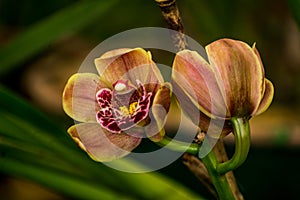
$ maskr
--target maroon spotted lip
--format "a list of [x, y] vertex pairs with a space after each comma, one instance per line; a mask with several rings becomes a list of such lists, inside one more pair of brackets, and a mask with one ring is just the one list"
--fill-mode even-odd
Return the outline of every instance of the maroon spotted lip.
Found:
[[97, 121], [102, 127], [113, 133], [119, 133], [127, 130], [134, 126], [143, 120], [148, 116], [150, 104], [151, 92], [146, 92], [145, 87], [138, 79], [136, 84], [140, 87], [138, 89], [132, 85], [130, 85], [128, 80], [118, 80], [114, 85], [114, 89], [112, 90], [105, 88], [102, 89], [97, 92], [96, 97], [98, 103], [101, 109], [96, 114]]

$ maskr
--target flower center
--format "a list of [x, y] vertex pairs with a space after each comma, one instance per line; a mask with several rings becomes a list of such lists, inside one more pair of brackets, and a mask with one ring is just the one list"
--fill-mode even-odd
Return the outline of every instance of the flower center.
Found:
[[147, 93], [144, 86], [141, 82], [137, 80], [137, 87], [133, 85], [128, 81], [118, 80], [113, 86], [113, 91], [107, 88], [103, 88], [97, 92], [96, 97], [97, 101], [99, 105], [100, 109], [97, 113], [96, 118], [98, 123], [104, 128], [111, 132], [115, 133], [119, 133], [123, 131], [133, 127], [147, 117], [148, 115], [152, 93], [150, 92]]
[[128, 108], [126, 106], [122, 106], [119, 108], [121, 112], [122, 112], [124, 116], [130, 116], [134, 114], [136, 110], [138, 103], [139, 102], [134, 102], [130, 104]]

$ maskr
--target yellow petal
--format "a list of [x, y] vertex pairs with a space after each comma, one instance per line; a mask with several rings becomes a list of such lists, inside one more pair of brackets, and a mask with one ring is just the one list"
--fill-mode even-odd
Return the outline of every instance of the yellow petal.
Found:
[[145, 132], [149, 139], [155, 142], [160, 141], [163, 137], [165, 134], [164, 127], [167, 116], [167, 114], [169, 110], [171, 99], [171, 92], [170, 88], [171, 86], [169, 84], [165, 83], [157, 92], [154, 98], [152, 106], [150, 109], [149, 114], [151, 119], [150, 124], [146, 125], [145, 128]]
[[260, 114], [267, 110], [271, 103], [274, 95], [274, 88], [272, 82], [267, 79], [265, 79], [265, 92], [263, 97], [258, 108], [253, 114], [255, 116]]

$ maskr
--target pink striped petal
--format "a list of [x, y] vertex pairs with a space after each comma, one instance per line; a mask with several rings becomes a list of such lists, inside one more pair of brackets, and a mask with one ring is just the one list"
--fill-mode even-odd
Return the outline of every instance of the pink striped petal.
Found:
[[142, 48], [128, 49], [118, 49], [107, 52], [100, 57], [95, 60], [95, 64], [99, 74], [106, 82], [112, 84], [119, 80], [128, 80], [132, 83], [135, 84], [138, 79], [143, 85], [147, 85], [146, 90], [148, 91], [155, 92], [158, 88], [157, 84], [163, 83], [163, 78], [157, 66], [152, 60], [151, 53], [146, 51]]
[[205, 47], [208, 55], [210, 64], [212, 67], [216, 76], [218, 83], [223, 95], [226, 100], [226, 104], [230, 113], [229, 117], [236, 116], [236, 117], [249, 115], [258, 108], [264, 92], [264, 72], [261, 65], [261, 61], [254, 50], [247, 44], [243, 42], [229, 39], [222, 39], [214, 42]]
[[101, 88], [106, 86], [102, 81], [101, 83], [100, 78], [98, 75], [90, 73], [77, 73], [70, 77], [66, 85], [64, 90], [62, 99], [63, 107], [64, 111], [72, 118], [77, 121], [84, 122], [96, 122], [96, 114], [99, 109], [98, 103], [96, 101], [96, 92]]
[[[134, 137], [130, 135], [123, 133], [115, 134], [117, 133], [110, 133], [104, 129], [97, 123], [81, 123], [73, 126], [68, 129], [68, 132], [73, 139], [78, 145], [81, 148], [89, 154], [91, 158], [97, 161], [102, 162], [111, 161], [123, 157], [127, 155], [140, 144], [142, 137]], [[136, 135], [140, 135], [143, 133], [136, 133]]]
[[213, 70], [203, 57], [200, 56], [197, 52], [188, 50], [184, 50], [177, 53], [173, 65], [172, 81], [176, 82], [179, 88], [187, 94], [191, 99], [194, 104], [199, 107], [200, 111], [213, 118], [218, 117], [224, 118], [226, 115], [226, 111], [227, 109], [223, 98], [218, 86]]

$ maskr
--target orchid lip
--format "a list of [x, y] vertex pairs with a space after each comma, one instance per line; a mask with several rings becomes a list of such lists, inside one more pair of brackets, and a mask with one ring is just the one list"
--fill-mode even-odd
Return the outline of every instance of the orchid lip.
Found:
[[143, 120], [148, 116], [149, 109], [151, 101], [150, 100], [152, 93], [150, 92], [147, 93], [144, 85], [138, 80], [137, 81], [138, 88], [133, 85], [127, 80], [119, 80], [113, 84], [113, 91], [108, 88], [103, 88], [99, 90], [96, 94], [96, 98], [100, 108], [96, 115], [96, 119], [99, 124], [104, 128], [109, 131], [113, 133], [119, 133], [126, 130], [130, 129]]

